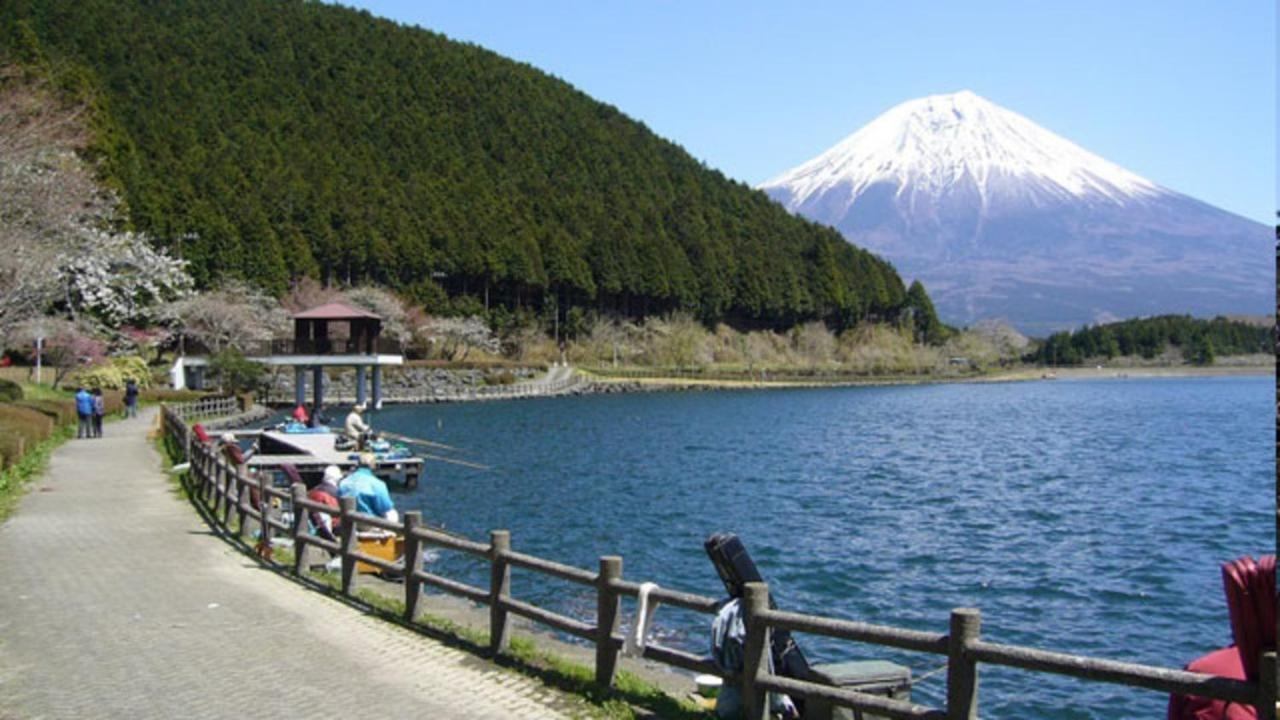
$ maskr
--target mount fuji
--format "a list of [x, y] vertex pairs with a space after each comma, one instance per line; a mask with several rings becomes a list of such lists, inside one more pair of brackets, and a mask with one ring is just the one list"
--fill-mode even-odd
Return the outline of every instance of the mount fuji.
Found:
[[822, 154], [759, 187], [794, 213], [837, 227], [848, 239], [890, 260], [905, 277], [923, 281], [944, 321], [965, 326], [983, 318], [1005, 318], [1024, 331], [1037, 334], [1116, 319], [1159, 314], [1269, 314], [1275, 293], [1271, 228], [1160, 186], [1102, 158], [969, 91], [908, 101], [891, 109]]

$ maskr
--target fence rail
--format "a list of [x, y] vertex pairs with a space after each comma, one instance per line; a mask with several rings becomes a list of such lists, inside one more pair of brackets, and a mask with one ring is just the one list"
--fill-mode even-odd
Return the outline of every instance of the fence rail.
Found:
[[[602, 556], [595, 572], [512, 550], [509, 531], [493, 530], [486, 544], [423, 526], [420, 512], [406, 512], [399, 524], [356, 511], [354, 498], [342, 498], [338, 510], [306, 499], [303, 485], [294, 485], [287, 491], [272, 486], [266, 476], [250, 477], [245, 468], [232, 466], [215, 448], [198, 442], [175, 405], [163, 409], [164, 432], [184, 449], [191, 469], [183, 478], [192, 497], [204, 504], [214, 522], [229, 530], [231, 517], [237, 517], [237, 534], [244, 536], [247, 518], [258, 523], [262, 543], [269, 546], [275, 535], [292, 540], [295, 574], [305, 571], [305, 549], [312, 545], [341, 557], [341, 593], [351, 594], [357, 561], [404, 575], [404, 615], [409, 622], [417, 618], [423, 584], [489, 607], [490, 649], [497, 654], [508, 648], [512, 613], [595, 644], [595, 681], [612, 687], [623, 637], [618, 633], [622, 597], [639, 595], [640, 583], [622, 579], [622, 557]], [[982, 662], [1169, 693], [1196, 695], [1255, 706], [1261, 719], [1276, 720], [1276, 653], [1263, 654], [1261, 682], [1248, 682], [1184, 671], [986, 642], [980, 639], [981, 615], [974, 609], [953, 609], [948, 633], [932, 633], [770, 609], [766, 583], [748, 583], [744, 599], [745, 667], [740, 675], [722, 673], [710, 659], [656, 643], [646, 644], [644, 658], [695, 672], [714, 674], [741, 686], [747, 719], [762, 720], [768, 717], [768, 692], [781, 692], [892, 718], [970, 720], [978, 717], [978, 668]], [[947, 657], [946, 706], [937, 708], [770, 674], [766, 658], [772, 631], [801, 632]], [[593, 621], [573, 618], [513, 597], [510, 580], [512, 568], [543, 574], [596, 590], [598, 610]], [[427, 546], [459, 551], [489, 565], [490, 587], [478, 587], [429, 572], [422, 567]], [[405, 553], [397, 562], [371, 557], [357, 550], [362, 527], [394, 531], [405, 537]], [[650, 591], [651, 600], [705, 614], [713, 614], [721, 607], [717, 598], [659, 588]], [[340, 535], [337, 543], [311, 534], [309, 510], [341, 519]], [[290, 501], [290, 515], [274, 500]]]
[[230, 415], [241, 410], [239, 399], [234, 396], [226, 396], [224, 397], [209, 397], [190, 402], [170, 404], [165, 405], [166, 411], [172, 413], [180, 420], [185, 421], [196, 418]]

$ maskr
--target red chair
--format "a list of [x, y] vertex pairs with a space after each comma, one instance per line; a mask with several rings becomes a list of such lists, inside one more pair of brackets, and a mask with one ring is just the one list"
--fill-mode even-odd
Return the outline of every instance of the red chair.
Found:
[[[1276, 556], [1268, 555], [1256, 561], [1247, 556], [1222, 565], [1222, 574], [1234, 644], [1201, 657], [1187, 665], [1187, 670], [1239, 680], [1258, 681], [1260, 657], [1263, 651], [1276, 649]], [[1255, 707], [1195, 696], [1172, 695], [1170, 699], [1167, 716], [1169, 720], [1257, 720]]]

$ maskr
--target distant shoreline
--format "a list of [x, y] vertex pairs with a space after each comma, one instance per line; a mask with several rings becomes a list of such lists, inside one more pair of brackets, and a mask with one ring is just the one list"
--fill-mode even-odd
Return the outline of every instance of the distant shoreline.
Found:
[[869, 376], [865, 378], [760, 380], [682, 377], [611, 377], [584, 371], [590, 382], [589, 393], [672, 390], [769, 389], [917, 385], [921, 384], [986, 383], [1024, 382], [1044, 380], [1128, 379], [1155, 378], [1200, 377], [1266, 376], [1276, 374], [1273, 365], [1208, 366], [1051, 368], [1026, 368], [981, 375], [952, 376], [938, 375], [896, 376]]

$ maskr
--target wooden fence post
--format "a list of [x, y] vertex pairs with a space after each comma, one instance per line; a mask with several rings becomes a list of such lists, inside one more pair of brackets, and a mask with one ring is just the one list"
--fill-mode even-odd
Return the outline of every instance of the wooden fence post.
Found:
[[613, 634], [617, 629], [619, 623], [620, 595], [612, 588], [611, 583], [622, 578], [622, 558], [618, 556], [604, 556], [599, 559], [599, 573], [597, 579], [597, 616], [595, 664], [596, 683], [605, 687], [612, 687], [615, 678], [618, 650], [614, 642]]
[[416, 619], [422, 586], [422, 582], [414, 577], [414, 573], [422, 567], [423, 549], [421, 539], [415, 533], [422, 521], [420, 511], [409, 511], [404, 514], [404, 533], [405, 541], [404, 564], [405, 602], [405, 620], [410, 623]]
[[226, 494], [224, 498], [222, 512], [222, 524], [225, 529], [229, 528], [229, 524], [231, 516], [233, 498], [238, 499], [239, 495], [243, 492], [245, 484], [239, 468], [235, 467], [228, 474], [225, 489]]
[[951, 720], [975, 720], [978, 716], [978, 677], [977, 664], [968, 654], [968, 645], [979, 639], [981, 624], [980, 610], [970, 608], [960, 608], [952, 611], [950, 618], [950, 633], [948, 637], [947, 696], [947, 717]]
[[1277, 674], [1280, 670], [1277, 666], [1277, 653], [1274, 651], [1264, 652], [1261, 659], [1258, 685], [1259, 697], [1257, 705], [1259, 720], [1275, 720], [1277, 716], [1277, 699], [1279, 679]]
[[306, 497], [306, 487], [301, 483], [294, 483], [291, 487], [291, 496], [293, 515], [294, 562], [293, 571], [296, 576], [301, 576], [305, 566], [304, 559], [306, 548], [305, 539], [309, 530], [306, 509], [302, 507], [301, 503]]
[[352, 514], [356, 512], [356, 498], [352, 496], [339, 498], [341, 516], [341, 563], [342, 573], [341, 592], [345, 595], [350, 595], [354, 578], [356, 561], [351, 554], [357, 550], [358, 540], [355, 524]]
[[213, 486], [212, 505], [212, 515], [216, 523], [224, 493], [224, 489], [229, 468], [225, 463], [218, 463], [217, 470]]
[[249, 507], [251, 494], [247, 483], [242, 483], [238, 489], [236, 500], [237, 526], [236, 538], [243, 538], [246, 532], [245, 528], [247, 513]]
[[265, 548], [265, 552], [270, 553], [273, 532], [273, 528], [270, 522], [271, 508], [271, 497], [266, 493], [269, 486], [266, 474], [258, 474], [257, 481], [259, 493], [259, 508], [261, 516], [260, 527], [260, 546]]
[[768, 610], [768, 585], [762, 582], [749, 582], [744, 585], [745, 592], [742, 604], [746, 634], [744, 645], [744, 665], [741, 678], [743, 711], [745, 720], [769, 720], [768, 692], [756, 687], [756, 677], [767, 672], [770, 635], [770, 630], [759, 614]]
[[504, 555], [511, 550], [510, 532], [506, 530], [492, 530], [490, 534], [491, 540], [490, 554], [491, 570], [489, 599], [490, 605], [490, 650], [495, 656], [507, 649], [509, 642], [509, 621], [507, 612], [502, 604], [502, 599], [510, 595], [510, 568]]

